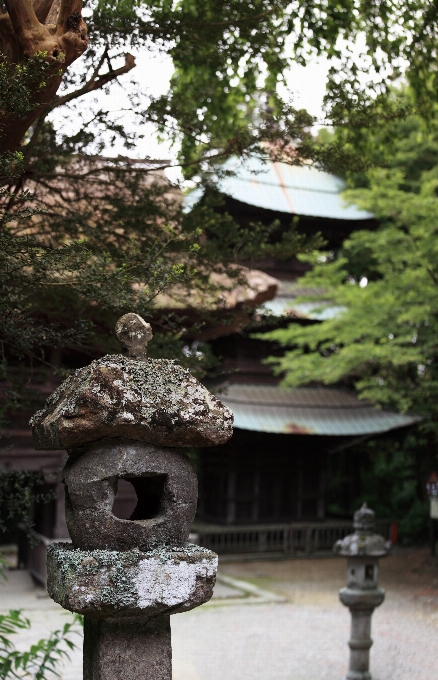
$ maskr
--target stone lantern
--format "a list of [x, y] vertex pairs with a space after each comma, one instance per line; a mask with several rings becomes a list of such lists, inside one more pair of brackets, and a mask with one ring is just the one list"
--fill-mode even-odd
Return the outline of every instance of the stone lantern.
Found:
[[430, 503], [430, 544], [431, 556], [435, 557], [436, 551], [437, 527], [438, 519], [438, 476], [436, 472], [432, 472], [426, 483], [426, 490]]
[[[72, 543], [55, 543], [48, 551], [48, 590], [51, 597], [65, 608], [84, 615], [84, 680], [172, 680], [170, 615], [190, 610], [210, 599], [216, 578], [217, 554], [187, 542], [197, 503], [197, 477], [185, 449], [192, 446], [213, 446], [226, 442], [232, 434], [233, 414], [185, 369], [171, 360], [146, 358], [147, 345], [152, 337], [150, 325], [133, 313], [122, 316], [116, 326], [116, 335], [128, 351], [128, 356], [108, 355], [75, 372], [48, 398], [44, 409], [36, 413], [31, 422], [35, 447], [40, 450], [65, 448], [69, 456], [63, 472], [66, 500], [66, 519]], [[137, 494], [137, 505], [130, 519], [119, 519], [111, 512], [120, 478], [131, 482]]]
[[341, 589], [339, 594], [341, 602], [350, 609], [351, 615], [350, 662], [346, 680], [371, 680], [369, 669], [370, 649], [373, 643], [371, 636], [371, 619], [374, 609], [383, 603], [385, 596], [385, 591], [378, 586], [379, 559], [387, 555], [392, 544], [373, 532], [375, 513], [364, 504], [354, 515], [354, 533], [335, 543], [334, 552], [338, 555], [347, 557], [347, 587]]

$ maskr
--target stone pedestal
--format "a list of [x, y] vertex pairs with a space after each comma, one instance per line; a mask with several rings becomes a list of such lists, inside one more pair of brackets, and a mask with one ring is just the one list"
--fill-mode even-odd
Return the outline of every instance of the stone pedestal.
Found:
[[173, 614], [190, 610], [202, 604], [211, 598], [215, 582], [218, 558], [212, 551], [192, 544], [172, 549], [162, 548], [145, 553], [135, 549], [123, 552], [107, 550], [76, 550], [71, 544], [57, 543], [49, 546], [47, 562], [48, 578], [48, 591], [51, 598], [67, 610], [95, 618], [130, 618], [134, 616], [149, 617], [167, 613]]
[[171, 680], [172, 673], [171, 656], [170, 615], [190, 610], [209, 600], [212, 595], [217, 569], [217, 554], [189, 543], [184, 548], [158, 549], [145, 553], [136, 549], [123, 552], [104, 550], [83, 551], [68, 544], [51, 545], [48, 552], [48, 592], [53, 599], [67, 609], [84, 615], [84, 680]]
[[350, 662], [346, 680], [371, 680], [371, 675], [369, 671], [370, 649], [373, 643], [371, 636], [371, 620], [374, 609], [384, 601], [385, 591], [381, 589], [376, 589], [371, 591], [365, 592], [348, 588], [342, 588], [339, 593], [341, 602], [350, 609], [351, 615], [351, 636], [348, 643], [350, 648]]
[[85, 617], [84, 626], [84, 680], [172, 680], [172, 659], [170, 615], [160, 615], [155, 617], [111, 618], [102, 620]]

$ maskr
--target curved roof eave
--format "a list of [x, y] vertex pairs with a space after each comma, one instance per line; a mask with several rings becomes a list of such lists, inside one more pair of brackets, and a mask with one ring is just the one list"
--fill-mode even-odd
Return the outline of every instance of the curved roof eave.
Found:
[[234, 412], [234, 427], [245, 430], [271, 433], [339, 436], [357, 436], [379, 434], [420, 422], [422, 418], [416, 415], [402, 414], [375, 408], [365, 401], [359, 400], [354, 392], [338, 388], [316, 387], [304, 387], [286, 391], [278, 386], [241, 383], [233, 383], [220, 386], [215, 390], [216, 396]]
[[[222, 165], [222, 170], [236, 173], [222, 176], [217, 182], [219, 191], [239, 202], [264, 209], [295, 215], [330, 219], [359, 221], [373, 219], [373, 214], [344, 201], [340, 193], [347, 187], [341, 178], [310, 165], [295, 166], [271, 161], [264, 162], [256, 157], [251, 157], [244, 161], [234, 158], [229, 159]], [[195, 190], [186, 196], [185, 201], [188, 211], [202, 198], [202, 191]]]

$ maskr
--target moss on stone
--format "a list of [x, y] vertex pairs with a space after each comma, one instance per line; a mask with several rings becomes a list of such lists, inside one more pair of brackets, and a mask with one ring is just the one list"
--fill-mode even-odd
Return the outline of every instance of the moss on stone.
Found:
[[[164, 565], [170, 562], [177, 564], [181, 562], [197, 565], [204, 557], [216, 562], [217, 556], [213, 552], [205, 548], [191, 544], [169, 548], [158, 548], [144, 553], [136, 549], [124, 552], [105, 550], [96, 550], [86, 551], [74, 548], [70, 543], [55, 543], [48, 547], [48, 557], [49, 593], [54, 600], [74, 611], [81, 611], [70, 604], [77, 600], [76, 592], [80, 599], [84, 593], [89, 593], [90, 601], [100, 602], [98, 611], [117, 611], [135, 608], [138, 604], [139, 594], [136, 587], [136, 580], [131, 571], [148, 558], [159, 562]], [[72, 595], [72, 599], [66, 606], [66, 600]], [[151, 589], [155, 584], [151, 582]]]
[[174, 360], [160, 359], [148, 359], [141, 361], [118, 355], [108, 355], [78, 370], [63, 382], [47, 400], [44, 409], [37, 412], [30, 421], [33, 428], [34, 441], [37, 449], [73, 448], [107, 436], [122, 436], [154, 444], [176, 446], [214, 445], [225, 442], [232, 434], [232, 413], [184, 368], [176, 364]]

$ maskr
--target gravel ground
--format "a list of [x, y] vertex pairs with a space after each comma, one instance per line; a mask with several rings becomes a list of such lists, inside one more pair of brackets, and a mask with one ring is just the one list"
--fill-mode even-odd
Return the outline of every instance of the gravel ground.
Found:
[[[348, 657], [349, 613], [339, 602], [337, 594], [345, 579], [345, 563], [342, 559], [325, 558], [223, 563], [220, 568], [223, 575], [248, 582], [285, 598], [283, 603], [259, 604], [257, 596], [242, 597], [242, 591], [237, 589], [235, 594], [240, 604], [233, 604], [232, 586], [218, 588], [215, 601], [194, 611], [172, 617], [174, 672], [172, 680], [341, 680], [346, 674]], [[400, 552], [382, 562], [380, 582], [387, 591], [386, 602], [374, 613], [371, 667], [374, 680], [421, 680], [436, 677], [436, 657], [434, 652], [438, 638], [438, 561], [427, 556], [426, 550]], [[11, 572], [9, 584], [0, 586], [1, 610], [23, 607], [33, 623], [32, 634], [19, 635], [18, 646], [23, 647], [64, 622], [65, 617], [61, 609], [34, 587], [23, 572]], [[79, 649], [61, 675], [62, 680], [81, 680], [81, 653]]]

